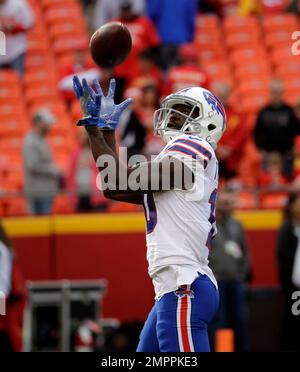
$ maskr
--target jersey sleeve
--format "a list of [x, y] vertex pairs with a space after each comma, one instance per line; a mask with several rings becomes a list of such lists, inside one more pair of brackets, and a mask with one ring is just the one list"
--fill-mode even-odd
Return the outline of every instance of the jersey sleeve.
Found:
[[181, 159], [188, 167], [194, 171], [195, 166], [206, 169], [209, 163], [212, 158], [212, 152], [202, 141], [195, 137], [189, 136], [185, 136], [177, 139], [164, 149], [164, 156], [168, 155], [172, 157], [176, 157], [177, 159]]

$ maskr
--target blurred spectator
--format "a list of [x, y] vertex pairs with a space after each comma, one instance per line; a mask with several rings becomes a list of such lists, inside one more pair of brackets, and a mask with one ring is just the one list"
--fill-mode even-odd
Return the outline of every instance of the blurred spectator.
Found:
[[137, 61], [141, 52], [146, 49], [154, 49], [158, 47], [160, 43], [160, 41], [152, 21], [148, 17], [136, 14], [130, 1], [126, 1], [121, 3], [121, 12], [120, 17], [115, 20], [126, 24], [132, 36], [132, 49], [130, 54], [126, 61], [115, 69], [115, 76], [117, 77], [118, 83], [117, 88], [119, 92], [119, 96], [117, 97], [117, 101], [122, 99], [121, 95], [124, 91], [126, 83], [131, 77], [134, 72]]
[[79, 143], [71, 157], [71, 162], [68, 180], [68, 188], [72, 193], [72, 197], [71, 199], [75, 205], [75, 209], [79, 212], [87, 212], [95, 210], [103, 210], [107, 204], [106, 199], [102, 196], [97, 188], [96, 180], [98, 175], [98, 171], [94, 161], [90, 150], [90, 146], [87, 134], [86, 134], [85, 130], [80, 132]]
[[241, 16], [245, 16], [261, 14], [262, 12], [262, 5], [261, 0], [240, 0], [239, 3], [239, 15]]
[[225, 107], [227, 119], [227, 128], [217, 148], [217, 155], [220, 167], [220, 176], [226, 179], [229, 179], [237, 176], [239, 168], [239, 164], [243, 156], [246, 142], [249, 132], [247, 125], [247, 119], [245, 114], [239, 110], [238, 110], [230, 103], [231, 95], [231, 89], [229, 85], [225, 83], [216, 83], [213, 88], [214, 92], [219, 98]]
[[139, 119], [142, 124], [146, 130], [146, 135], [145, 144], [143, 150], [144, 155], [150, 158], [151, 155], [158, 155], [162, 150], [165, 145], [162, 140], [159, 136], [155, 136], [153, 130], [153, 115], [156, 110], [160, 107], [160, 95], [157, 87], [152, 85], [147, 86], [143, 87], [141, 97], [136, 107], [136, 112]]
[[[156, 87], [162, 93], [162, 88], [163, 76], [160, 68], [156, 65], [154, 53], [153, 54], [152, 50], [146, 49], [140, 53], [139, 57], [136, 63], [133, 68], [132, 73], [128, 82], [128, 88], [130, 91], [135, 89], [139, 89], [143, 87], [151, 85]], [[127, 95], [130, 96], [130, 94]]]
[[160, 55], [161, 66], [165, 71], [171, 66], [176, 65], [178, 61], [178, 47], [183, 44], [191, 43], [194, 38], [196, 24], [197, 10], [197, 0], [147, 0], [147, 10], [148, 14], [155, 24], [160, 36], [162, 44]]
[[106, 342], [105, 348], [105, 352], [127, 352], [135, 353], [139, 340], [140, 333], [144, 325], [140, 322], [127, 322], [129, 323], [124, 323], [113, 333], [107, 337]]
[[73, 76], [77, 75], [81, 80], [84, 76], [90, 84], [94, 79], [100, 80], [101, 76], [102, 78], [99, 68], [93, 63], [89, 57], [88, 45], [84, 43], [80, 42], [74, 51], [74, 59], [73, 64], [65, 67], [60, 71], [59, 89], [67, 103], [69, 103], [73, 101], [75, 97], [73, 87]]
[[13, 248], [0, 221], [0, 292], [4, 293], [6, 297], [6, 316], [0, 316], [0, 348], [1, 352], [22, 352], [22, 333], [24, 310], [26, 304], [27, 296], [25, 287], [25, 283], [21, 275]]
[[282, 350], [289, 351], [300, 351], [300, 317], [293, 315], [292, 310], [293, 301], [292, 296], [293, 293], [300, 290], [300, 193], [297, 193], [290, 196], [285, 212], [285, 221], [279, 232], [278, 243], [278, 260], [280, 279], [282, 288], [285, 298], [285, 312], [283, 325], [282, 340], [281, 344]]
[[300, 1], [298, 0], [291, 0], [289, 5], [288, 6], [287, 10], [296, 14], [297, 16], [300, 12]]
[[233, 15], [236, 15], [238, 11], [239, 1], [240, 0], [212, 0], [212, 1], [215, 5], [215, 9], [216, 11], [221, 17]]
[[290, 179], [293, 174], [293, 158], [294, 140], [295, 136], [300, 134], [300, 123], [297, 119], [294, 110], [283, 100], [283, 86], [281, 80], [273, 79], [270, 85], [271, 102], [259, 112], [254, 133], [255, 142], [257, 146], [262, 152], [265, 168], [267, 161], [267, 154], [271, 152], [279, 152], [284, 157], [284, 169], [286, 176]]
[[246, 282], [249, 275], [250, 267], [248, 248], [244, 231], [240, 223], [232, 217], [234, 205], [234, 197], [229, 191], [225, 190], [218, 195], [217, 212], [217, 222], [218, 234], [212, 242], [212, 248], [210, 252], [210, 265], [218, 281], [220, 296], [220, 307], [217, 315], [212, 325], [212, 333], [221, 328], [230, 328], [234, 330], [235, 336], [235, 351], [240, 352], [248, 351], [248, 314], [246, 294], [247, 293]]
[[92, 34], [94, 30], [94, 24], [93, 26], [94, 18], [94, 13], [96, 5], [96, 0], [79, 0], [83, 10], [86, 20], [86, 24], [89, 31]]
[[280, 13], [284, 12], [289, 3], [289, 0], [262, 0], [263, 13], [266, 14], [273, 14]]
[[216, 12], [215, 7], [215, 1], [213, 0], [198, 0], [198, 12], [202, 14], [203, 13], [214, 13]]
[[197, 50], [192, 44], [186, 44], [181, 46], [179, 50], [180, 63], [178, 66], [172, 67], [169, 71], [165, 85], [164, 94], [166, 96], [172, 93], [177, 92], [185, 88], [193, 86], [197, 86], [209, 89], [210, 85], [210, 81], [208, 75], [199, 65], [199, 58]]
[[57, 193], [59, 189], [59, 184], [61, 173], [60, 169], [53, 163], [51, 151], [46, 141], [46, 138], [50, 131], [56, 120], [51, 113], [46, 109], [41, 109], [32, 117], [33, 128], [27, 135], [25, 138], [23, 148], [23, 159], [25, 170], [25, 193], [28, 199], [30, 212], [35, 215], [42, 214], [49, 214], [51, 211], [54, 197]]
[[[122, 0], [96, 0], [96, 5], [94, 11], [94, 30], [98, 29], [99, 27], [115, 18], [119, 18], [121, 15], [121, 5], [126, 1]], [[131, 0], [133, 12], [140, 15], [144, 13], [145, 5], [145, 0]]]
[[24, 61], [27, 48], [27, 39], [26, 32], [33, 26], [34, 18], [32, 11], [26, 0], [0, 0], [0, 31], [4, 32], [6, 39], [6, 54], [4, 55], [0, 54], [0, 68], [10, 67], [16, 70], [22, 75], [24, 71]]
[[280, 153], [273, 152], [268, 155], [268, 164], [267, 169], [261, 171], [259, 179], [259, 186], [268, 189], [269, 191], [273, 191], [284, 188], [288, 184], [288, 180], [285, 176], [283, 170], [283, 159]]
[[122, 114], [119, 127], [119, 131], [118, 133], [120, 138], [121, 146], [127, 148], [127, 152], [128, 160], [132, 155], [142, 154], [145, 145], [145, 141], [147, 132], [146, 129], [139, 118], [137, 111], [137, 103], [137, 102], [133, 105]]

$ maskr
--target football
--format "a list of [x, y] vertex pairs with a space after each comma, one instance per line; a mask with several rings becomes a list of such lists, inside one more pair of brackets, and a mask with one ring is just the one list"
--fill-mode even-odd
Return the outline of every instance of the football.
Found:
[[106, 24], [101, 27], [95, 32], [91, 38], [90, 43], [90, 49], [91, 55], [94, 61], [99, 67], [111, 69], [119, 65], [126, 60], [131, 50], [132, 46], [132, 41], [130, 33], [127, 27], [123, 23], [119, 22], [111, 22]]

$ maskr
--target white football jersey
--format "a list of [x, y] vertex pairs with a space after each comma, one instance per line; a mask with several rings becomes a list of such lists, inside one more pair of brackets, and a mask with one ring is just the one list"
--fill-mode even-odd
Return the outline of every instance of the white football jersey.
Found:
[[170, 292], [174, 291], [181, 285], [189, 285], [197, 278], [198, 273], [207, 275], [217, 287], [216, 279], [208, 265], [208, 258], [211, 239], [216, 235], [215, 213], [218, 182], [218, 162], [213, 148], [201, 138], [184, 134], [168, 143], [155, 160], [158, 161], [167, 156], [178, 158], [193, 171], [195, 178], [193, 188], [187, 191], [179, 190], [163, 191], [144, 195], [144, 205], [147, 224], [147, 256], [149, 267], [149, 274], [153, 281], [157, 299]]

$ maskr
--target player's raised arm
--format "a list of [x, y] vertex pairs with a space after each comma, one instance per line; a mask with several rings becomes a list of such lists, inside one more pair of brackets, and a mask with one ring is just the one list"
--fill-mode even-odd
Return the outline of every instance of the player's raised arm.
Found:
[[113, 134], [118, 124], [119, 119], [122, 113], [133, 100], [128, 99], [119, 105], [114, 104], [113, 99], [115, 84], [113, 79], [107, 96], [103, 95], [99, 82], [95, 82], [96, 92], [89, 86], [85, 80], [81, 83], [77, 77], [74, 77], [74, 88], [77, 97], [81, 102], [84, 118], [77, 124], [85, 126], [90, 140], [91, 149], [95, 160], [102, 176], [102, 185], [106, 185], [103, 190], [105, 195], [110, 198], [128, 202], [140, 202], [143, 194], [148, 192], [165, 191], [176, 188], [179, 189], [190, 189], [193, 185], [193, 175], [189, 167], [187, 167], [178, 159], [172, 156], [171, 152], [165, 156], [159, 161], [155, 162], [144, 162], [134, 167], [129, 167], [120, 161], [115, 149], [107, 143], [105, 136], [109, 136], [113, 142]]

